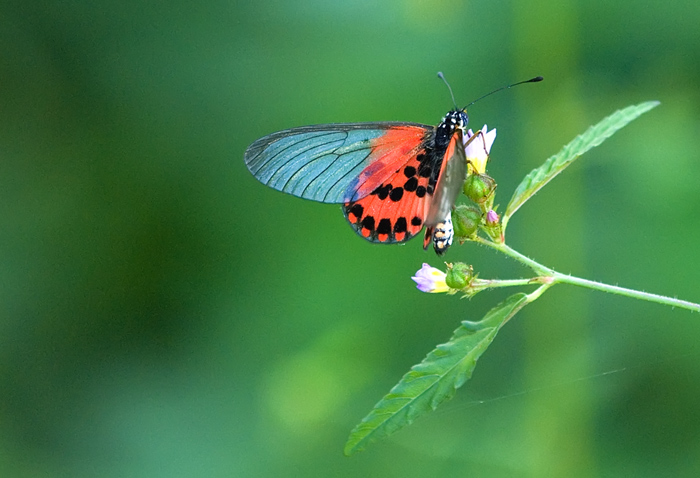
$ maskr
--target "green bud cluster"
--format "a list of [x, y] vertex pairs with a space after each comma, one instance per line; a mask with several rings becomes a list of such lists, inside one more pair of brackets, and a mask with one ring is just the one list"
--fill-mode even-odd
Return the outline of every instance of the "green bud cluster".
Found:
[[463, 186], [463, 193], [472, 201], [472, 205], [461, 205], [454, 208], [452, 217], [457, 239], [463, 241], [474, 236], [479, 228], [487, 233], [490, 238], [497, 242], [502, 242], [502, 232], [498, 216], [493, 209], [493, 206], [497, 184], [493, 178], [485, 174], [469, 174]]
[[[452, 215], [452, 221], [454, 229], [455, 239], [461, 242], [468, 240], [475, 240], [479, 229], [495, 242], [503, 242], [502, 228], [500, 222], [500, 218], [494, 209], [495, 192], [497, 187], [496, 181], [484, 171], [488, 157], [484, 159], [483, 164], [479, 163], [479, 167], [475, 166], [468, 168], [468, 174], [463, 186], [463, 193], [472, 203], [468, 205], [459, 205], [453, 208]], [[487, 146], [483, 146], [487, 155]]]

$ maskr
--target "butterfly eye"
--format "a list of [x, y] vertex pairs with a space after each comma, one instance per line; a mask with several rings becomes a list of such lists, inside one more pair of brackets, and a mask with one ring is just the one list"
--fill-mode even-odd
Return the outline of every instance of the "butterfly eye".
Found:
[[468, 123], [468, 116], [466, 112], [467, 111], [460, 111], [459, 115], [460, 117], [460, 128], [464, 129], [467, 127]]

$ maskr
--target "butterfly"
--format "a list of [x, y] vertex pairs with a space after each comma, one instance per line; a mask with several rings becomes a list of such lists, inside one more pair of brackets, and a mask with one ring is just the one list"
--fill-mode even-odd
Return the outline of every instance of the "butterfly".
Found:
[[[452, 244], [454, 233], [451, 218], [451, 211], [466, 179], [467, 163], [465, 147], [481, 133], [469, 136], [467, 131], [468, 117], [466, 108], [455, 108], [445, 115], [437, 126], [404, 122], [377, 122], [313, 125], [289, 129], [262, 137], [248, 147], [244, 156], [246, 166], [260, 182], [277, 190], [314, 201], [341, 204], [345, 217], [360, 236], [371, 242], [388, 244], [406, 242], [425, 228], [423, 245], [425, 250], [432, 243], [437, 255], [443, 255]], [[501, 90], [522, 83], [541, 81], [542, 76], [497, 89], [479, 99]]]
[[332, 124], [299, 127], [274, 133], [259, 139], [248, 147], [244, 157], [247, 167], [259, 181], [277, 190], [307, 199], [327, 203], [340, 203], [345, 216], [357, 233], [366, 240], [377, 243], [402, 243], [414, 237], [425, 227], [424, 249], [432, 243], [437, 254], [443, 255], [451, 244], [454, 234], [451, 219], [451, 210], [466, 178], [467, 162], [464, 147], [468, 117], [465, 109], [453, 109], [434, 127], [418, 123], [392, 122]]
[[330, 124], [300, 127], [277, 132], [259, 139], [249, 146], [245, 153], [245, 165], [259, 181], [279, 191], [320, 202], [342, 204], [345, 217], [360, 236], [372, 242], [389, 244], [406, 242], [426, 227], [423, 246], [426, 250], [431, 242], [436, 252], [441, 255], [451, 246], [454, 232], [450, 213], [466, 179], [467, 161], [464, 149], [464, 139], [469, 118], [465, 109], [453, 109], [435, 127], [417, 123], [389, 122]]

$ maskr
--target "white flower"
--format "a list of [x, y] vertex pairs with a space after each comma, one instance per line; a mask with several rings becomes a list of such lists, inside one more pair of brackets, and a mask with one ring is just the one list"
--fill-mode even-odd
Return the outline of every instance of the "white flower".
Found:
[[467, 146], [467, 142], [475, 135], [470, 128], [467, 132], [467, 136], [463, 138], [465, 146], [465, 152], [468, 164], [468, 174], [485, 174], [486, 170], [486, 165], [489, 158], [490, 150], [496, 137], [496, 129], [489, 131], [485, 124], [477, 135]]

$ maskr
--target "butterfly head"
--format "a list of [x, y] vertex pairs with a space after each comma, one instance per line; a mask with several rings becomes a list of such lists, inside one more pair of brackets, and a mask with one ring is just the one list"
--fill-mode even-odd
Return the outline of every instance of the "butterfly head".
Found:
[[466, 132], [469, 119], [465, 107], [465, 109], [460, 110], [455, 112], [458, 118], [457, 125], [466, 136]]
[[452, 110], [447, 113], [442, 120], [440, 125], [449, 130], [454, 131], [458, 128], [465, 132], [467, 127], [468, 121], [468, 116], [465, 109], [461, 110]]
[[439, 125], [437, 126], [436, 137], [437, 143], [446, 144], [452, 136], [458, 129], [461, 130], [463, 135], [466, 136], [468, 121], [468, 117], [466, 109], [457, 109], [449, 111], [443, 118]]

